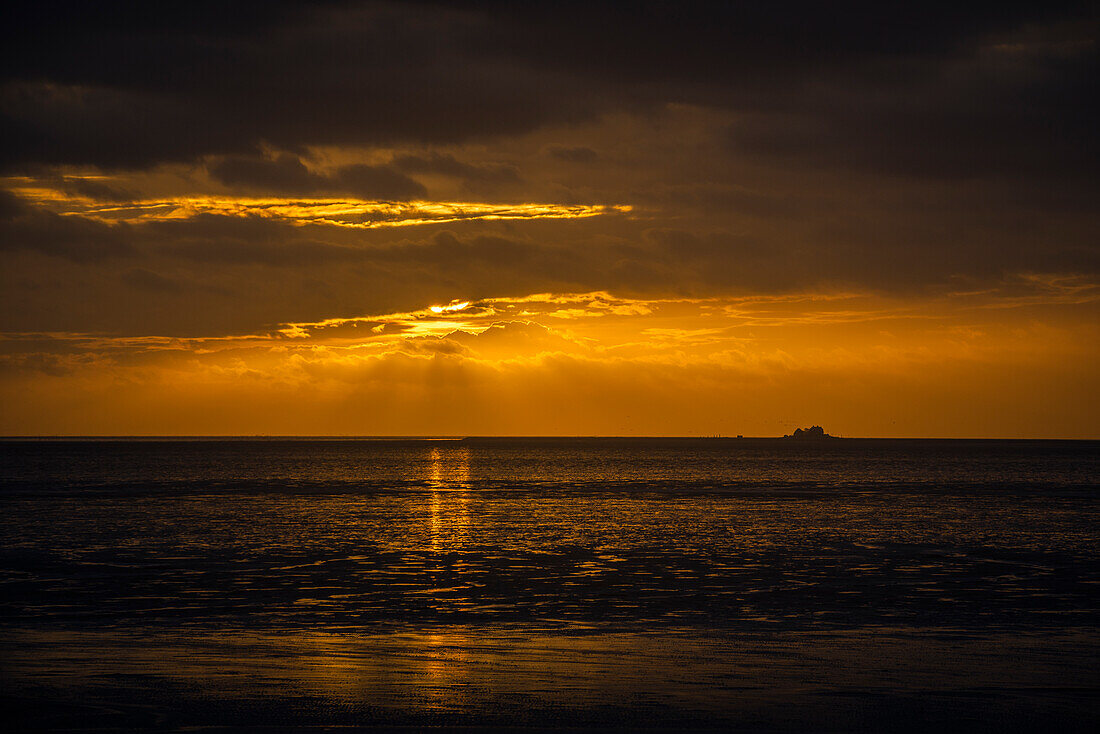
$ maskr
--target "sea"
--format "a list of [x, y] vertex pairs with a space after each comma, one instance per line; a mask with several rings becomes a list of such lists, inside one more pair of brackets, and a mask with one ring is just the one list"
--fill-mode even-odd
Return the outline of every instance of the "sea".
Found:
[[1043, 441], [696, 439], [207, 439], [6, 440], [0, 443], [0, 699], [12, 731], [383, 731], [1094, 732], [1100, 727], [1100, 441]]

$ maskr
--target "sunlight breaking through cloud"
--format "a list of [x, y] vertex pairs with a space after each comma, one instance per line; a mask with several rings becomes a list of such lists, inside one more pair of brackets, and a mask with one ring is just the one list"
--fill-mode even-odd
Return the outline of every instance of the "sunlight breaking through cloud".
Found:
[[421, 200], [404, 202], [349, 198], [202, 196], [181, 196], [106, 203], [23, 180], [9, 179], [9, 191], [30, 202], [59, 214], [80, 216], [98, 221], [133, 223], [183, 220], [205, 214], [236, 217], [257, 217], [287, 222], [296, 225], [325, 225], [354, 229], [370, 229], [472, 221], [555, 219], [579, 219], [611, 214], [629, 214], [634, 208], [628, 205], [567, 205], [544, 203], [495, 203]]
[[[746, 394], [759, 402], [755, 415], [766, 416], [765, 406], [797, 412], [820, 385], [877, 384], [876, 400], [890, 401], [898, 379], [920, 386], [931, 380], [949, 386], [961, 376], [980, 372], [992, 395], [1002, 392], [1020, 371], [1042, 376], [1066, 364], [1091, 364], [1095, 354], [1095, 329], [1081, 327], [1070, 318], [1080, 304], [1052, 301], [1039, 305], [1013, 291], [999, 295], [1004, 308], [990, 308], [988, 299], [973, 304], [968, 293], [918, 301], [846, 292], [694, 298], [640, 298], [594, 291], [459, 299], [414, 310], [278, 324], [266, 332], [202, 337], [132, 336], [70, 332], [10, 332], [0, 335], [0, 387], [12, 392], [49, 381], [89, 401], [116, 393], [105, 387], [122, 382], [148, 402], [163, 394], [190, 395], [203, 405], [229, 394], [252, 406], [280, 404], [294, 420], [303, 420], [317, 403], [329, 406], [321, 412], [344, 430], [364, 432], [391, 430], [374, 406], [389, 400], [411, 419], [428, 420], [442, 399], [466, 406], [453, 413], [453, 432], [468, 432], [469, 406], [495, 406], [486, 396], [505, 394], [514, 410], [533, 401], [542, 406], [529, 420], [544, 420], [584, 396], [590, 406], [586, 420], [630, 412], [657, 399], [677, 406], [675, 427], [656, 412], [651, 421], [614, 429], [644, 432], [686, 431], [701, 421], [719, 422], [731, 411], [743, 409]], [[487, 407], [478, 431], [499, 432], [511, 425]], [[1018, 314], [1047, 313], [1048, 323], [1018, 328]], [[1086, 377], [1051, 385], [1060, 400]], [[22, 425], [32, 425], [42, 411], [20, 413]], [[682, 386], [673, 395], [657, 389], [670, 383]], [[936, 414], [911, 416], [935, 426]], [[568, 418], [552, 429], [567, 432]], [[1085, 296], [1074, 288], [1075, 302]]]

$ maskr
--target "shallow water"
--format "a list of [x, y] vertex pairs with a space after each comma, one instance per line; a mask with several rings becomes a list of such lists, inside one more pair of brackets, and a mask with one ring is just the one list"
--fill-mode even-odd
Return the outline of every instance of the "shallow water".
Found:
[[1100, 641], [1099, 548], [1100, 444], [1089, 442], [842, 441], [817, 444], [748, 440], [235, 441], [5, 442], [0, 467], [0, 629], [7, 694], [28, 728], [233, 726], [247, 724], [294, 726], [738, 727], [750, 730], [926, 729], [1037, 730], [1048, 724], [1085, 731], [1098, 721], [1096, 659]]

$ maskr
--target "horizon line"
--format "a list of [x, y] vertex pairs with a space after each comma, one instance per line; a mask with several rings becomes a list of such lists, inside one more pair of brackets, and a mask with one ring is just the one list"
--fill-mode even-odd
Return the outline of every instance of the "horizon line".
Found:
[[371, 434], [39, 434], [0, 435], [0, 441], [37, 440], [238, 440], [370, 440], [455, 441], [487, 439], [492, 440], [544, 440], [563, 439], [586, 440], [689, 440], [712, 441], [765, 440], [792, 440], [802, 443], [829, 442], [835, 440], [881, 440], [972, 441], [1100, 441], [1100, 437], [1063, 437], [897, 436], [829, 436], [824, 438], [792, 439], [786, 435], [751, 436], [718, 434], [706, 435], [666, 435], [648, 434], [640, 435], [604, 434]]

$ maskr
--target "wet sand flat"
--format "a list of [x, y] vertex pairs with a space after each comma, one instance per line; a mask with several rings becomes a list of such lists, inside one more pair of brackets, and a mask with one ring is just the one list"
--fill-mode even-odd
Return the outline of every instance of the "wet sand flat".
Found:
[[1100, 676], [1095, 665], [1100, 643], [1096, 630], [984, 635], [941, 629], [867, 629], [838, 632], [710, 633], [694, 629], [645, 634], [605, 632], [573, 634], [525, 629], [497, 630], [445, 627], [430, 630], [384, 633], [326, 632], [267, 635], [251, 633], [193, 635], [158, 632], [17, 632], [4, 636], [8, 702], [27, 725], [63, 728], [177, 728], [259, 725], [303, 728], [333, 726], [636, 727], [723, 728], [776, 731], [921, 730], [1028, 731], [1057, 723], [1061, 729], [1085, 731], [1100, 721]]

